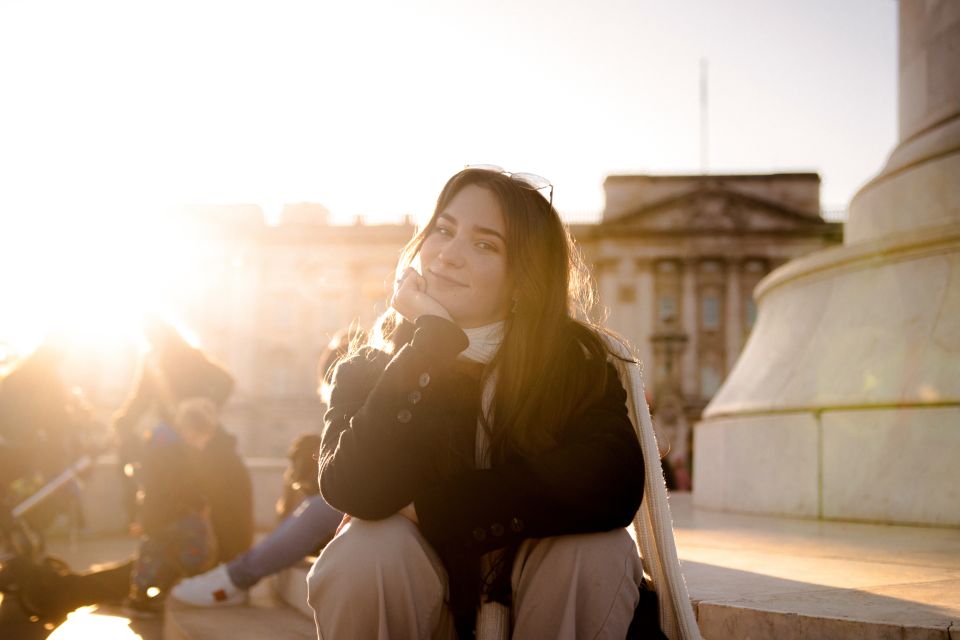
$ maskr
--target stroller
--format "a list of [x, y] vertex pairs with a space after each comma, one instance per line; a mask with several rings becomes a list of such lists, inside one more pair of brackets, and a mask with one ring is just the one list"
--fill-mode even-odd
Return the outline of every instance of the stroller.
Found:
[[66, 602], [58, 602], [56, 585], [60, 577], [69, 573], [69, 568], [65, 562], [47, 554], [43, 536], [30, 525], [27, 517], [34, 509], [43, 504], [92, 466], [93, 462], [90, 456], [84, 455], [26, 499], [16, 504], [10, 504], [9, 496], [5, 495], [0, 498], [0, 593], [2, 597], [0, 604], [0, 637], [43, 638], [72, 610]]

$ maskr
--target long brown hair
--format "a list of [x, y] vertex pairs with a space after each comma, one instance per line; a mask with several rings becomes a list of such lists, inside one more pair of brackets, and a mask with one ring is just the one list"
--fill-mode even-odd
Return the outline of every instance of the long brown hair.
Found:
[[[607, 350], [600, 334], [606, 331], [589, 319], [596, 303], [592, 281], [579, 253], [555, 208], [537, 191], [527, 188], [509, 176], [486, 170], [466, 169], [451, 177], [441, 192], [432, 218], [405, 246], [397, 267], [398, 275], [411, 265], [441, 214], [456, 194], [468, 184], [489, 190], [498, 199], [505, 221], [507, 269], [513, 284], [514, 307], [505, 321], [503, 343], [487, 369], [487, 375], [497, 371], [496, 386], [491, 412], [483, 419], [490, 436], [492, 461], [504, 461], [551, 448], [561, 427], [604, 392], [607, 373]], [[391, 309], [381, 316], [373, 330], [369, 344], [391, 352], [409, 339], [410, 325]]]

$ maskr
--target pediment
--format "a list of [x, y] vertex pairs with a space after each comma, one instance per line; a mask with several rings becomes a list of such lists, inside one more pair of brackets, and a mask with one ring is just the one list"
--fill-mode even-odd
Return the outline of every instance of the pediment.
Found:
[[720, 189], [701, 189], [643, 207], [613, 220], [604, 221], [602, 225], [613, 229], [662, 233], [711, 233], [738, 233], [795, 231], [825, 224], [821, 218], [789, 209], [783, 205], [733, 191]]

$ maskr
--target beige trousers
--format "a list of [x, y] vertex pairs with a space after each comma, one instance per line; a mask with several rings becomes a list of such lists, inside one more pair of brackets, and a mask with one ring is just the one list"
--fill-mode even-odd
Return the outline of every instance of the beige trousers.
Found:
[[[446, 604], [448, 589], [446, 573], [438, 557], [415, 525], [400, 515], [379, 521], [354, 520], [325, 547], [308, 575], [308, 599], [314, 615], [320, 640], [357, 640], [456, 639], [452, 616]], [[551, 638], [558, 640], [624, 638], [637, 605], [642, 569], [636, 546], [624, 528], [610, 532], [527, 540], [519, 549], [511, 575], [514, 603], [512, 611], [512, 637], [519, 640]]]

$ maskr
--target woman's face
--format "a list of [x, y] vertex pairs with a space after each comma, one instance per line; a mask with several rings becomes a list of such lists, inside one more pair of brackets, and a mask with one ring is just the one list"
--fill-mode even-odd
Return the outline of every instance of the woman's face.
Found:
[[498, 201], [493, 193], [476, 185], [467, 185], [456, 194], [436, 219], [434, 228], [424, 241], [419, 254], [422, 274], [427, 284], [427, 294], [442, 304], [461, 328], [473, 328], [504, 319], [509, 312], [511, 293], [508, 280], [504, 216]]

